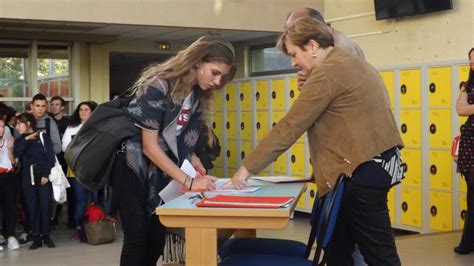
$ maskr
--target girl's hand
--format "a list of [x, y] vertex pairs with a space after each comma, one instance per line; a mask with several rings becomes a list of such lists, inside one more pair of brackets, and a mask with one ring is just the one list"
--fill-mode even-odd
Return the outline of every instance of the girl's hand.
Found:
[[216, 189], [216, 185], [215, 183], [217, 180], [217, 178], [213, 176], [207, 175], [203, 176], [201, 176], [194, 178], [191, 189], [191, 191], [205, 191], [214, 190]]
[[222, 187], [222, 189], [229, 189], [233, 188], [237, 189], [241, 189], [247, 186], [247, 180], [250, 175], [247, 169], [242, 165], [241, 165], [239, 169], [233, 176], [231, 180]]
[[38, 132], [35, 132], [25, 137], [25, 140], [37, 139], [35, 138], [38, 136]]
[[41, 185], [46, 185], [49, 181], [49, 179], [45, 177], [42, 177], [41, 180]]

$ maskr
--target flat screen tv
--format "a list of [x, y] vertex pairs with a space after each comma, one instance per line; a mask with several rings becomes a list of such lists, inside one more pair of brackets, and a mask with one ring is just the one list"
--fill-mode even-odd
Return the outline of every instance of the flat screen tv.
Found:
[[376, 19], [377, 20], [396, 18], [421, 14], [439, 11], [452, 9], [452, 0], [374, 0]]

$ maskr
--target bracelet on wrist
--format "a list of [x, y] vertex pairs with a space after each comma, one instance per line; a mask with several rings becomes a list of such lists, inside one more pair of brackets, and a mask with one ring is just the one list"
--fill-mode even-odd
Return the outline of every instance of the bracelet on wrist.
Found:
[[185, 187], [187, 187], [187, 184], [190, 178], [187, 174], [186, 177], [183, 183], [183, 187], [187, 188]]
[[192, 186], [193, 184], [194, 178], [191, 178], [191, 182], [189, 188], [190, 192], [192, 190]]

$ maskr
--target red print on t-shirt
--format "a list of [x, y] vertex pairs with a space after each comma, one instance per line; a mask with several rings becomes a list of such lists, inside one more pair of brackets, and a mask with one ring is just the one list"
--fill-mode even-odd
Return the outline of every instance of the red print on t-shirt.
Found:
[[180, 126], [184, 126], [189, 121], [190, 115], [190, 109], [181, 109], [181, 110], [178, 117], [177, 121], [177, 125]]

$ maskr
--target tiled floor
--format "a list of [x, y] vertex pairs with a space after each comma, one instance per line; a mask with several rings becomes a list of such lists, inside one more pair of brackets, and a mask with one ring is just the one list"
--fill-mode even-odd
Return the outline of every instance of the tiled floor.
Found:
[[[28, 245], [22, 246], [20, 250], [14, 251], [5, 250], [0, 252], [0, 266], [26, 265], [50, 266], [63, 265], [118, 265], [119, 261], [121, 246], [121, 235], [119, 232], [117, 241], [111, 244], [98, 246], [91, 246], [77, 241], [70, 238], [72, 231], [60, 227], [60, 229], [52, 233], [52, 238], [58, 247], [51, 249], [45, 247], [32, 251], [28, 250]], [[397, 237], [396, 241], [400, 257], [403, 265], [474, 265], [474, 253], [462, 256], [453, 253], [452, 248], [458, 243], [460, 236], [460, 232], [441, 233], [426, 235], [407, 236]], [[264, 237], [274, 237], [294, 239], [306, 242], [309, 231], [308, 220], [308, 215], [296, 215], [295, 217], [286, 228], [278, 231], [272, 230], [260, 230], [257, 236]]]

